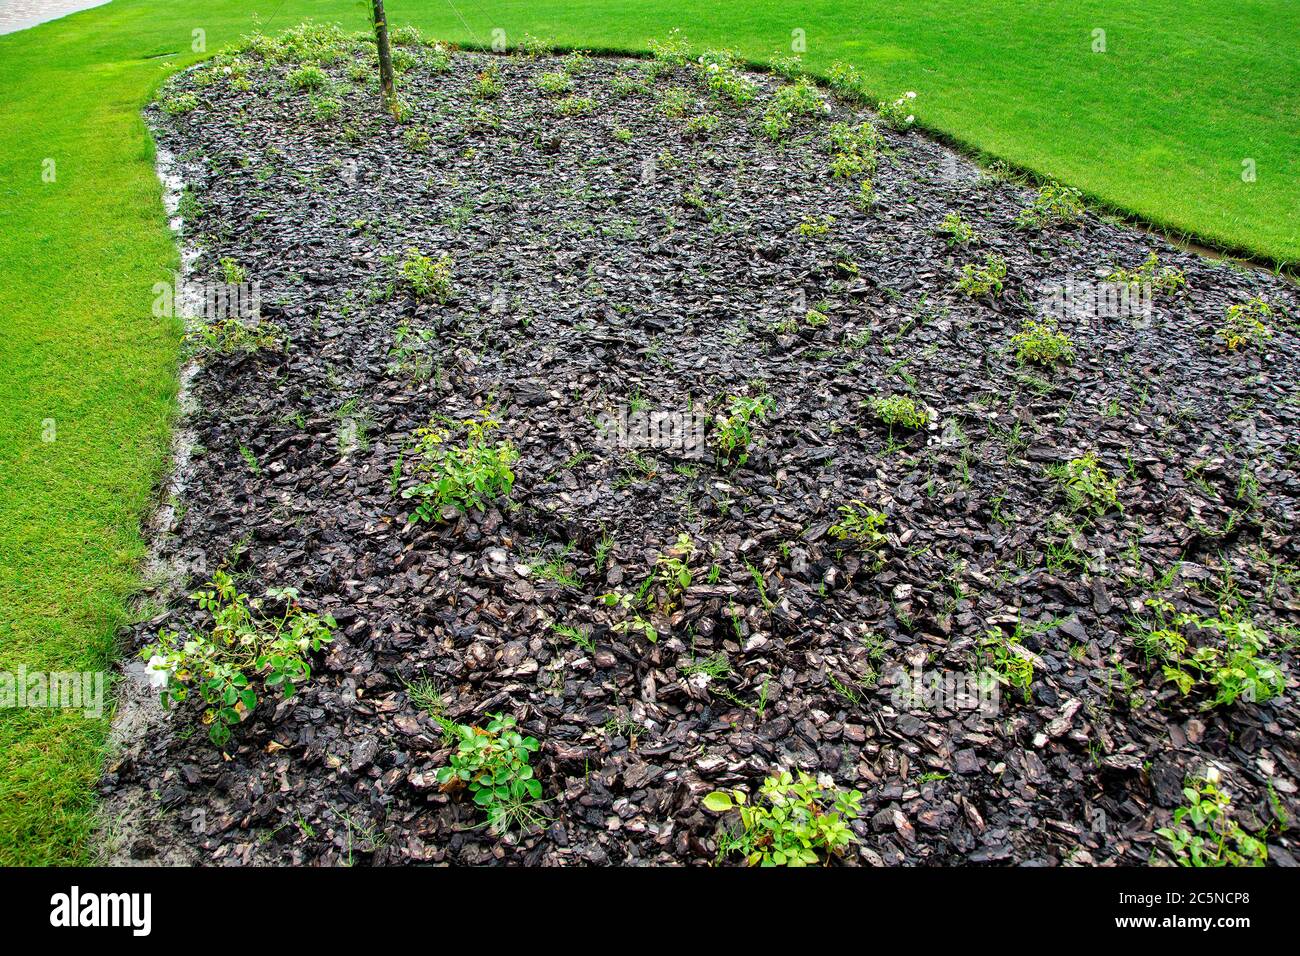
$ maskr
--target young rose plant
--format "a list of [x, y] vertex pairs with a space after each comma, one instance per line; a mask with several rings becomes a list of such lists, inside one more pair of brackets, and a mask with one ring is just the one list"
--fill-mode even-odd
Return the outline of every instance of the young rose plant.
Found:
[[1190, 782], [1183, 790], [1187, 803], [1174, 811], [1172, 826], [1158, 829], [1156, 833], [1165, 839], [1177, 863], [1186, 867], [1264, 866], [1267, 861], [1267, 844], [1244, 829], [1231, 817], [1231, 797], [1218, 787], [1219, 774], [1216, 768], [1210, 768], [1203, 777]]
[[883, 120], [894, 129], [903, 130], [910, 128], [915, 123], [915, 116], [912, 112], [912, 103], [915, 99], [917, 94], [913, 91], [907, 91], [892, 101], [880, 101], [877, 105], [877, 111]]
[[743, 852], [749, 865], [802, 867], [819, 863], [826, 857], [837, 855], [858, 839], [848, 825], [860, 815], [861, 793], [855, 790], [841, 791], [800, 771], [797, 781], [787, 770], [766, 779], [760, 791], [761, 802], [750, 804], [744, 790], [715, 791], [704, 797], [705, 809], [721, 814], [735, 809], [740, 815], [741, 828], [738, 832], [722, 831], [719, 836], [718, 855], [722, 858], [732, 852]]
[[[190, 597], [212, 617], [210, 627], [181, 634], [173, 630], [161, 633], [157, 641], [141, 650], [151, 685], [158, 689], [165, 708], [196, 693], [205, 704], [202, 719], [214, 744], [222, 747], [230, 738], [233, 728], [248, 718], [259, 702], [255, 681], [289, 699], [311, 677], [310, 655], [332, 641], [336, 622], [332, 616], [307, 612], [298, 604], [298, 592], [293, 588], [269, 589], [264, 600], [240, 592], [231, 575], [219, 570], [205, 588]], [[263, 611], [268, 601], [284, 607], [280, 614]]]
[[409, 521], [440, 521], [444, 509], [450, 506], [462, 512], [484, 509], [494, 501], [509, 496], [516, 477], [511, 467], [519, 455], [509, 440], [493, 443], [489, 439], [490, 433], [502, 426], [489, 409], [482, 409], [477, 416], [462, 421], [463, 440], [458, 441], [453, 429], [431, 425], [415, 431], [412, 455], [416, 463], [412, 471], [418, 483], [402, 491], [402, 497], [419, 499]]
[[543, 819], [535, 807], [541, 803], [542, 787], [528, 761], [540, 746], [536, 738], [519, 734], [515, 717], [498, 713], [490, 715], [486, 727], [454, 725], [459, 750], [450, 759], [449, 765], [438, 770], [437, 779], [444, 790], [453, 790], [463, 786], [468, 788], [474, 803], [486, 813], [490, 830], [499, 835], [516, 826], [523, 828], [537, 824]]

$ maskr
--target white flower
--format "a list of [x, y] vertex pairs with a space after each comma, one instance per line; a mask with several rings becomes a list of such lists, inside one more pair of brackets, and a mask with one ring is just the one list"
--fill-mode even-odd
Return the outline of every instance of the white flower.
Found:
[[824, 102], [822, 107], [824, 112], [829, 114], [832, 110], [831, 106], [828, 102]]
[[232, 73], [232, 69], [229, 65], [223, 68], [223, 74], [229, 75]]
[[905, 94], [906, 99], [912, 99], [916, 98], [917, 94], [913, 91], [910, 91]]
[[910, 124], [914, 122], [915, 118], [914, 115], [909, 114], [906, 119], [906, 123]]
[[1206, 770], [1205, 777], [1206, 782], [1213, 785], [1217, 785], [1220, 780], [1220, 771], [1215, 765], [1209, 765]]
[[719, 65], [716, 63], [712, 63], [708, 65], [711, 72], [717, 72], [719, 69]]
[[171, 673], [166, 667], [166, 659], [159, 655], [152, 655], [146, 665], [146, 673], [151, 689], [160, 690], [166, 687], [170, 679]]

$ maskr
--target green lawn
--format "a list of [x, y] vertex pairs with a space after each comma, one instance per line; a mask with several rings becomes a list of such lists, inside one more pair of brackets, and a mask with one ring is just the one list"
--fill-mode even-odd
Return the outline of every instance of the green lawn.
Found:
[[[144, 550], [137, 527], [162, 464], [173, 409], [179, 333], [174, 323], [151, 318], [152, 284], [167, 279], [177, 259], [164, 220], [140, 108], [168, 71], [193, 61], [192, 30], [202, 28], [210, 52], [260, 22], [267, 30], [330, 15], [361, 29], [364, 9], [356, 0], [171, 0], [115, 0], [109, 5], [0, 40], [0, 460], [0, 670], [93, 670], [107, 667]], [[1300, 164], [1295, 117], [1300, 114], [1300, 23], [1287, 0], [1041, 0], [937, 0], [921, 5], [861, 0], [811, 0], [797, 12], [778, 0], [478, 0], [455, 7], [449, 3], [389, 0], [390, 19], [454, 41], [487, 44], [498, 27], [514, 42], [526, 31], [569, 46], [644, 49], [646, 39], [681, 24], [697, 46], [732, 46], [756, 61], [789, 49], [792, 28], [807, 31], [807, 64], [821, 72], [836, 58], [854, 62], [879, 96], [916, 89], [919, 121], [955, 139], [1081, 188], [1098, 199], [1207, 242], [1280, 262], [1300, 259]], [[55, 711], [0, 711], [0, 865], [86, 861], [105, 723]], [[1107, 53], [1091, 52], [1095, 28], [1106, 30]], [[1258, 181], [1242, 182], [1242, 160], [1254, 159]], [[43, 181], [46, 159], [54, 161], [55, 181]]]

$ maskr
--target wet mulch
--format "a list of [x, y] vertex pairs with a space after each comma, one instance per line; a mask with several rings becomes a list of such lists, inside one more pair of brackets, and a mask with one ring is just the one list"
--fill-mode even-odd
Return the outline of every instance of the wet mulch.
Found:
[[[1217, 765], [1244, 826], [1267, 831], [1273, 862], [1293, 863], [1293, 834], [1276, 822], [1267, 788], [1297, 817], [1295, 682], [1280, 700], [1208, 712], [1161, 680], [1133, 646], [1128, 621], [1155, 592], [1203, 615], [1228, 600], [1274, 631], [1273, 654], [1293, 668], [1299, 558], [1293, 534], [1300, 484], [1296, 290], [1270, 275], [1206, 259], [1093, 213], [1073, 227], [1015, 228], [1034, 192], [986, 174], [942, 145], [884, 127], [874, 210], [855, 206], [856, 183], [829, 174], [825, 124], [869, 117], [841, 101], [776, 145], [755, 129], [778, 78], [755, 76], [761, 94], [748, 108], [719, 106], [689, 66], [652, 73], [645, 61], [594, 59], [573, 80], [592, 111], [563, 117], [533, 81], [556, 61], [455, 52], [448, 72], [429, 70], [426, 49], [401, 80], [407, 122], [376, 114], [374, 87], [354, 84], [347, 62], [326, 67], [343, 109], [325, 120], [284, 80], [290, 66], [256, 67], [248, 91], [182, 74], [167, 91], [195, 93], [197, 110], [148, 113], [160, 145], [178, 158], [191, 199], [183, 204], [196, 281], [220, 282], [227, 257], [261, 285], [262, 314], [292, 338], [284, 352], [201, 356], [193, 384], [195, 449], [166, 558], [191, 569], [234, 568], [248, 592], [289, 585], [341, 623], [310, 684], [289, 703], [267, 697], [222, 753], [205, 739], [193, 704], [176, 709], [111, 763], [102, 786], [111, 801], [132, 794], [161, 809], [130, 847], [143, 860], [174, 843], [203, 863], [705, 863], [713, 860], [718, 819], [699, 805], [712, 788], [757, 786], [780, 765], [825, 775], [864, 794], [849, 864], [1138, 863], [1168, 858], [1154, 829], [1167, 824], [1186, 776]], [[430, 679], [460, 722], [504, 710], [542, 742], [535, 763], [548, 800], [546, 828], [495, 839], [463, 796], [442, 794], [433, 777], [450, 753], [436, 724], [407, 691]], [[490, 405], [520, 454], [510, 503], [436, 524], [409, 523], [410, 436], [435, 415], [465, 418]], [[1153, 251], [1186, 274], [1187, 291], [1157, 297], [1151, 319], [1065, 320], [1079, 352], [1075, 364], [1047, 373], [1018, 365], [1008, 344], [1047, 283], [1095, 281]], [[714, 413], [727, 395], [764, 393], [774, 405], [739, 469], [673, 450], [604, 443], [597, 421], [624, 408]], [[1037, 660], [1030, 700], [1005, 691], [995, 715], [954, 706], [900, 706], [897, 668], [958, 676], [972, 672], [980, 636], [1020, 625]], [[599, 594], [636, 588], [682, 531], [695, 540], [694, 582], [657, 643], [615, 632]], [[1074, 516], [1046, 468], [1092, 451], [1120, 483], [1121, 512]], [[1259, 293], [1282, 312], [1263, 348], [1226, 351], [1212, 334], [1227, 307]], [[856, 498], [888, 514], [883, 568], [827, 535], [839, 506]], [[406, 248], [453, 257], [455, 296], [446, 305], [420, 304], [394, 278]], [[1005, 295], [971, 300], [953, 289], [961, 266], [991, 251], [1009, 264]], [[933, 413], [928, 429], [890, 432], [863, 404], [887, 393], [908, 393]], [[201, 616], [182, 595], [129, 636], [132, 650]], [[667, 86], [689, 90], [689, 114], [716, 113], [717, 127], [693, 136], [656, 106]], [[951, 248], [935, 227], [957, 211], [984, 237], [977, 246]], [[500, 99], [477, 100], [474, 76], [492, 62], [503, 74]], [[552, 624], [590, 630], [594, 652], [565, 639]], [[798, 225], [833, 216], [827, 235], [802, 237]], [[710, 677], [691, 665], [719, 654], [727, 666]], [[539, 570], [552, 558], [574, 579], [566, 585]]]

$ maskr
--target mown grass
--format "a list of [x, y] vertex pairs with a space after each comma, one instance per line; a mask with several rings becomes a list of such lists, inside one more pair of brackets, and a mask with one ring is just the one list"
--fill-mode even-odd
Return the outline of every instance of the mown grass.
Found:
[[[174, 406], [179, 328], [151, 315], [152, 285], [168, 279], [177, 257], [165, 224], [140, 109], [168, 72], [202, 57], [191, 49], [194, 29], [204, 29], [209, 53], [259, 23], [269, 31], [312, 17], [363, 27], [363, 6], [355, 0], [115, 0], [107, 5], [0, 41], [0, 408], [0, 670], [100, 670], [109, 666], [144, 551], [137, 527], [163, 463]], [[780, 0], [478, 0], [473, 6], [389, 0], [390, 17], [456, 42], [488, 44], [499, 27], [513, 44], [527, 31], [567, 46], [636, 49], [679, 24], [697, 47], [728, 46], [757, 61], [788, 50], [793, 29], [807, 32], [807, 66], [823, 72], [835, 58], [853, 62], [878, 96], [917, 90], [916, 113], [923, 125], [1036, 172], [1062, 179], [1103, 201], [1204, 241], [1279, 261], [1299, 259], [1300, 165], [1293, 126], [1300, 104], [1294, 55], [1300, 34], [1288, 0], [1116, 0], [1099, 4], [1068, 0], [936, 0], [923, 6], [876, 0], [811, 0], [795, 12]], [[96, 780], [107, 722], [60, 711], [0, 711], [0, 864], [82, 863], [89, 858]], [[1092, 53], [1093, 29], [1106, 29], [1107, 53]], [[1254, 159], [1258, 181], [1241, 181], [1242, 160]], [[55, 181], [42, 180], [47, 158], [55, 161]]]

